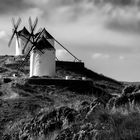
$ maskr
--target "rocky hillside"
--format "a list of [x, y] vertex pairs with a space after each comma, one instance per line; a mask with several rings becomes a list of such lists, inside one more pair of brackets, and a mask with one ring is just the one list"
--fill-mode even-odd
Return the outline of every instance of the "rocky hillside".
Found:
[[[92, 94], [88, 94], [76, 91], [77, 90], [70, 90], [67, 86], [47, 85], [39, 85], [29, 84], [28, 80], [29, 72], [29, 61], [25, 62], [19, 70], [18, 68], [24, 58], [25, 57], [0, 56], [0, 74], [1, 78], [0, 83], [0, 125], [0, 139], [9, 140], [31, 140], [36, 139], [61, 140], [68, 139], [79, 140], [80, 136], [82, 131], [87, 127], [92, 131], [94, 127], [92, 122], [91, 127], [87, 120], [89, 115], [87, 114], [91, 109], [97, 102], [101, 102], [104, 107], [108, 101], [112, 96], [112, 94], [116, 94], [120, 93], [123, 88], [123, 84], [117, 81], [112, 79], [96, 73], [84, 67], [76, 68], [68, 67], [65, 62], [56, 62], [56, 78], [64, 78], [69, 75], [70, 79], [81, 79], [82, 76], [89, 80], [94, 81], [92, 86], [93, 90]], [[76, 129], [75, 134], [72, 130]], [[82, 125], [85, 120], [85, 126]], [[43, 78], [50, 78], [48, 77], [40, 77]], [[70, 138], [67, 136], [73, 136]], [[17, 75], [15, 78], [15, 74]], [[69, 129], [65, 128], [69, 127]]]
[[[93, 81], [94, 85], [100, 87], [108, 92], [113, 93], [120, 93], [123, 87], [123, 85], [122, 83], [98, 73], [92, 71], [84, 67], [84, 63], [67, 62], [63, 61], [57, 61], [56, 64], [56, 74], [55, 78], [62, 78], [62, 79], [69, 75], [70, 79], [81, 79], [82, 77], [86, 77], [85, 78]], [[29, 76], [29, 61], [24, 62], [21, 67], [21, 63], [22, 63], [24, 59], [24, 55], [23, 57], [19, 57], [9, 56], [5, 55], [7, 56], [0, 56], [0, 76], [3, 77], [11, 77], [14, 75], [12, 74], [17, 74], [17, 78], [28, 78]]]

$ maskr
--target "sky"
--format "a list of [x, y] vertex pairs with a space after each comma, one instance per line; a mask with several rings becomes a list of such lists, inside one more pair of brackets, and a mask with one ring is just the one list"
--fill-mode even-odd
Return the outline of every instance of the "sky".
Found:
[[[10, 49], [8, 46], [8, 42], [12, 33], [12, 29], [11, 18], [14, 17], [15, 19], [22, 18], [22, 22], [18, 30], [21, 30], [25, 25], [27, 29], [29, 29], [28, 20], [29, 16], [31, 16], [33, 21], [37, 17], [39, 18], [39, 22], [36, 31], [41, 27], [45, 27], [55, 38], [77, 57], [84, 62], [86, 67], [96, 72], [115, 79], [120, 81], [140, 81], [140, 0], [0, 0], [0, 55], [11, 54], [15, 54], [15, 41], [13, 41]], [[60, 60], [66, 60], [70, 59], [73, 60], [63, 49], [56, 44], [57, 51], [55, 52]]]

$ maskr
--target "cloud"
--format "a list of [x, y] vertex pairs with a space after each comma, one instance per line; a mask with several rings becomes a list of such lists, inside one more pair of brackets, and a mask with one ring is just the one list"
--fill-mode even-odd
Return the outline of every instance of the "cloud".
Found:
[[[103, 53], [118, 53], [122, 52], [131, 53], [138, 49], [138, 44], [140, 43], [138, 34], [140, 30], [139, 25], [139, 9], [135, 10], [139, 3], [135, 1], [135, 3], [131, 1], [123, 2], [126, 0], [118, 0], [118, 3], [114, 0], [56, 0], [58, 1], [52, 0], [41, 0], [43, 1], [35, 0], [37, 1], [31, 0], [23, 0], [19, 3], [24, 3], [23, 7], [24, 9], [24, 5], [28, 5], [26, 11], [20, 13], [19, 15], [23, 17], [23, 21], [26, 21], [25, 26], [29, 22], [26, 20], [27, 16], [25, 15], [32, 15], [33, 17], [38, 16], [39, 18], [39, 24], [46, 26], [49, 30], [52, 30], [54, 34], [57, 38], [63, 42], [69, 42], [72, 46], [77, 47], [82, 47], [83, 50], [96, 51]], [[129, 35], [133, 33], [133, 36]], [[126, 34], [124, 37], [124, 32]]]
[[0, 33], [0, 39], [4, 39], [6, 36], [6, 32], [3, 30], [1, 30]]
[[49, 0], [24, 0], [25, 3], [31, 5], [42, 6], [46, 6], [46, 4], [47, 4], [51, 1]]
[[24, 0], [1, 0], [0, 3], [0, 14], [10, 14], [10, 15], [15, 13], [16, 14], [20, 12], [21, 11], [28, 9], [29, 8], [33, 6], [31, 4], [27, 4]]
[[108, 15], [108, 20], [106, 20], [105, 27], [106, 27], [110, 30], [115, 30], [113, 31], [124, 33], [135, 34], [139, 34], [140, 32], [140, 10], [138, 8], [134, 7], [130, 7], [126, 9], [124, 8], [116, 8], [116, 9], [112, 11], [110, 15]]
[[[132, 7], [137, 7], [137, 6], [140, 2], [140, 0], [135, 0], [135, 2], [134, 2], [131, 0], [84, 0], [40, 0], [13, 0], [1, 0], [0, 10], [1, 14], [5, 14], [10, 13], [8, 14], [13, 14], [13, 13], [17, 15], [22, 14], [23, 11], [26, 11], [32, 9], [37, 9], [43, 11], [43, 13], [42, 15], [38, 15], [42, 18], [46, 18], [43, 20], [47, 20], [47, 22], [51, 22], [49, 21], [52, 20], [52, 22], [66, 22], [75, 21], [83, 19], [83, 21], [88, 20], [87, 16], [88, 17], [91, 19], [92, 16], [94, 22], [96, 19], [94, 20], [94, 18], [96, 15], [99, 19], [104, 17], [106, 15], [122, 14], [127, 15], [129, 14], [127, 14], [130, 9], [135, 9]], [[124, 6], [127, 5], [130, 7], [128, 11], [127, 9], [129, 8], [122, 7], [120, 6]], [[140, 11], [138, 10], [134, 10], [135, 13], [137, 13]], [[114, 26], [112, 24], [107, 26], [113, 26], [112, 29]], [[31, 15], [30, 12], [29, 15]], [[121, 10], [121, 14], [120, 12]]]
[[52, 0], [46, 0], [38, 1], [40, 0], [35, 1], [31, 0], [24, 0], [25, 3], [33, 6], [33, 8], [37, 8], [41, 10], [42, 10], [42, 14], [38, 16], [45, 21], [47, 21], [47, 24], [64, 24], [68, 23], [69, 24], [70, 22], [75, 23], [79, 22], [88, 23], [89, 26], [93, 26], [99, 22], [101, 22], [98, 24], [102, 24], [102, 26], [108, 30], [114, 31], [122, 33], [130, 33], [134, 34], [140, 32], [140, 9], [138, 8], [140, 5], [140, 0], [56, 0], [58, 1]]
[[1, 13], [6, 13], [20, 11], [28, 9], [32, 7], [33, 8], [39, 8], [44, 9], [44, 11], [45, 13], [50, 12], [54, 13], [55, 11], [52, 10], [57, 9], [64, 7], [71, 7], [72, 11], [71, 12], [73, 11], [77, 17], [79, 17], [84, 13], [88, 13], [97, 7], [98, 10], [98, 7], [96, 6], [101, 6], [100, 10], [104, 9], [105, 6], [105, 10], [108, 6], [108, 5], [112, 5], [109, 7], [118, 6], [132, 6], [136, 5], [136, 6], [140, 4], [140, 0], [105, 0], [56, 0], [58, 1], [54, 0], [1, 0], [1, 2], [0, 9]]
[[124, 20], [120, 21], [116, 19], [112, 20], [110, 20], [107, 25], [106, 27], [111, 30], [113, 30], [117, 32], [120, 32], [128, 34], [128, 33], [135, 34], [140, 34], [140, 21], [139, 20], [137, 21], [130, 20], [130, 21], [125, 20], [127, 21]]
[[66, 56], [66, 51], [62, 49], [57, 49], [56, 51], [56, 55], [58, 59], [61, 58], [59, 59], [64, 58], [65, 54]]
[[123, 56], [119, 56], [120, 61], [121, 60], [124, 60], [126, 58]]
[[106, 59], [110, 58], [110, 55], [106, 54], [98, 53], [94, 53], [92, 56], [93, 59], [97, 59], [101, 58], [102, 59]]
[[[58, 60], [69, 61], [74, 61], [75, 59], [72, 55], [68, 53], [65, 49], [61, 48], [59, 47], [61, 46], [58, 47], [55, 46], [56, 49], [57, 47], [56, 51], [56, 58], [57, 56]], [[69, 49], [69, 51], [70, 51], [70, 50]]]
[[96, 59], [101, 57], [103, 55], [100, 53], [96, 53], [92, 55], [92, 58]]
[[115, 6], [129, 6], [138, 5], [139, 7], [140, 1], [140, 0], [90, 0], [92, 1], [96, 4], [104, 4], [109, 3]]
[[59, 6], [64, 5], [62, 6], [69, 5], [74, 5], [78, 4], [77, 5], [84, 2], [87, 3], [89, 3], [97, 5], [101, 5], [108, 4], [108, 3], [116, 6], [129, 6], [138, 5], [140, 4], [140, 0], [56, 0], [58, 1], [54, 0], [40, 0], [42, 1], [36, 0], [37, 1], [31, 0], [27, 0], [30, 2], [36, 3], [36, 4], [40, 3], [38, 4], [42, 3], [45, 4], [45, 3], [49, 3], [50, 5], [54, 5], [58, 7]]

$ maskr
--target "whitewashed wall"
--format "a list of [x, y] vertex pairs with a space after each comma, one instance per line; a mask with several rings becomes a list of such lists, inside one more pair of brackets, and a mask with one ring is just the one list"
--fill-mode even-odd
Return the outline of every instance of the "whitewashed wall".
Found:
[[40, 53], [38, 51], [34, 50], [31, 52], [30, 59], [30, 77], [35, 76], [55, 76], [56, 67], [55, 64], [55, 49], [45, 49], [41, 51], [45, 52], [44, 53], [40, 55]]

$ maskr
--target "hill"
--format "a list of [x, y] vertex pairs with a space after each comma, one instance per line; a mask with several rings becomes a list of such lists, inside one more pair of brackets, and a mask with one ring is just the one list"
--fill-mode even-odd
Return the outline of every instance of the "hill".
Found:
[[[85, 69], [84, 63], [76, 62], [57, 61], [56, 61], [56, 74], [55, 78], [59, 78], [63, 79], [67, 76], [71, 78], [69, 79], [80, 79], [83, 77], [85, 77], [87, 79], [92, 80], [94, 84], [110, 92], [111, 93], [116, 92], [120, 93], [123, 87], [123, 85], [122, 83], [98, 73], [92, 71], [86, 68]], [[24, 63], [21, 68], [17, 71], [18, 68], [24, 59], [24, 56], [17, 57], [11, 56], [7, 56], [0, 56], [0, 73], [1, 77], [12, 77], [15, 72], [20, 78], [25, 78], [29, 77], [29, 61]]]
[[[0, 84], [0, 130], [0, 139], [8, 139], [13, 140], [24, 139], [30, 139], [38, 135], [44, 134], [46, 135], [53, 131], [55, 127], [59, 131], [64, 129], [64, 122], [66, 118], [70, 121], [68, 123], [73, 122], [79, 113], [81, 104], [88, 104], [86, 113], [87, 113], [90, 103], [92, 106], [97, 97], [105, 98], [103, 100], [107, 101], [111, 98], [111, 94], [117, 93], [117, 94], [121, 93], [122, 89], [124, 87], [122, 83], [108, 77], [99, 74], [88, 69], [84, 67], [84, 63], [72, 62], [56, 61], [56, 76], [52, 79], [65, 79], [67, 75], [70, 80], [85, 81], [80, 78], [84, 77], [88, 81], [92, 81], [92, 91], [89, 95], [88, 88], [86, 93], [82, 91], [84, 85], [82, 86], [79, 84], [73, 85], [71, 89], [66, 84], [65, 86], [56, 84], [41, 84], [30, 83], [29, 72], [29, 63], [28, 61], [17, 71], [18, 68], [22, 61], [23, 61], [24, 57], [4, 56], [0, 56], [0, 73], [1, 77]], [[51, 77], [33, 77], [34, 81], [43, 80], [49, 78]], [[15, 73], [19, 76], [13, 77]], [[82, 115], [84, 118], [86, 114], [82, 113]], [[65, 115], [68, 113], [69, 115]]]

